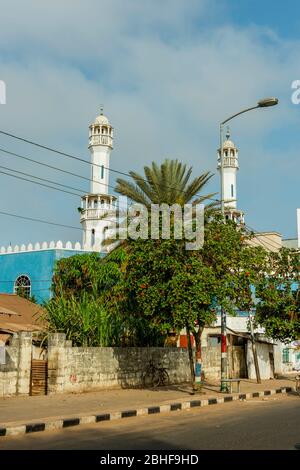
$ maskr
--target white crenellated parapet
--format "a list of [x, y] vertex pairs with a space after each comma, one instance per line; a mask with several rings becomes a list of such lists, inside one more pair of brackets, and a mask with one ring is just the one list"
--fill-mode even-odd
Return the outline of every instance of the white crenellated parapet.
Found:
[[23, 244], [20, 246], [16, 244], [13, 248], [11, 245], [7, 247], [3, 246], [0, 247], [0, 254], [15, 253], [29, 252], [34, 251], [39, 251], [51, 249], [61, 249], [79, 251], [83, 251], [82, 245], [78, 242], [74, 243], [74, 247], [71, 241], [67, 241], [65, 244], [60, 240], [56, 242], [52, 241], [48, 243], [45, 241], [41, 243], [37, 241], [34, 245], [31, 242], [27, 245]]

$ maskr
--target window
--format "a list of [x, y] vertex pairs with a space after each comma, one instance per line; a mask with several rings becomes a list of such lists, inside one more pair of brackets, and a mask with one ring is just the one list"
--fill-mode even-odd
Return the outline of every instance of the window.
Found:
[[231, 197], [234, 197], [234, 187], [232, 183], [231, 186]]
[[95, 229], [92, 229], [91, 238], [91, 246], [93, 247], [95, 244]]
[[282, 362], [284, 363], [288, 363], [289, 361], [289, 350], [290, 349], [286, 348], [282, 350]]
[[102, 164], [101, 169], [101, 179], [105, 178], [104, 177], [104, 167]]
[[14, 284], [14, 293], [22, 297], [26, 298], [30, 298], [31, 296], [31, 282], [29, 277], [25, 275], [20, 275], [16, 280]]

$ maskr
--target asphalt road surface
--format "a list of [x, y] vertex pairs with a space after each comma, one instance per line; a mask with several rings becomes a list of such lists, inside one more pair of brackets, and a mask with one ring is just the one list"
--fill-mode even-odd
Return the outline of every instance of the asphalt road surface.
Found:
[[171, 450], [232, 449], [255, 450], [294, 449], [295, 444], [300, 443], [300, 397], [290, 395], [280, 397], [276, 396], [211, 406], [187, 411], [177, 411], [170, 413], [133, 418], [128, 418], [121, 420], [81, 426], [56, 431], [44, 432], [22, 436], [9, 436], [0, 438], [0, 449], [60, 449], [131, 450], [135, 449], [148, 450]]

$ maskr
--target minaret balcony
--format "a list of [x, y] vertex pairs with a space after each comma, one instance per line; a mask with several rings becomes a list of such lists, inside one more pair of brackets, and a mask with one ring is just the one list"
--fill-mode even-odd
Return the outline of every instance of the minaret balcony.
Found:
[[99, 135], [95, 134], [97, 135], [91, 135], [89, 138], [89, 146], [104, 145], [113, 148], [113, 140], [111, 136], [109, 135]]
[[[232, 168], [236, 168], [239, 169], [238, 161], [236, 157], [223, 157], [223, 164], [224, 168], [228, 167]], [[221, 161], [219, 157], [218, 160], [218, 170], [221, 166]]]
[[95, 208], [81, 209], [80, 222], [83, 222], [87, 220], [99, 220], [103, 218], [107, 215], [107, 216], [111, 215], [113, 210], [115, 212], [116, 208], [112, 206], [105, 206], [107, 207], [99, 208]]

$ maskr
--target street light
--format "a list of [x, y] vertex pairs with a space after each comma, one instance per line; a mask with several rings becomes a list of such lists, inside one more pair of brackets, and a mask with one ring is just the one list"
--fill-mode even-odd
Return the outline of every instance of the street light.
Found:
[[[274, 106], [278, 104], [278, 99], [274, 97], [269, 97], [259, 100], [257, 103], [257, 105], [243, 110], [231, 116], [220, 123], [220, 168], [221, 190], [221, 212], [224, 221], [225, 219], [224, 189], [224, 170], [223, 147], [223, 128], [224, 124], [236, 117], [242, 114], [255, 109], [267, 107]], [[223, 307], [221, 310], [221, 392], [228, 392], [228, 388], [226, 380], [227, 378], [227, 346], [226, 327], [226, 323], [227, 317], [226, 312]]]
[[259, 101], [258, 102], [258, 107], [266, 107], [273, 106], [278, 104], [278, 99], [274, 97], [270, 97], [272, 98], [266, 98]]

